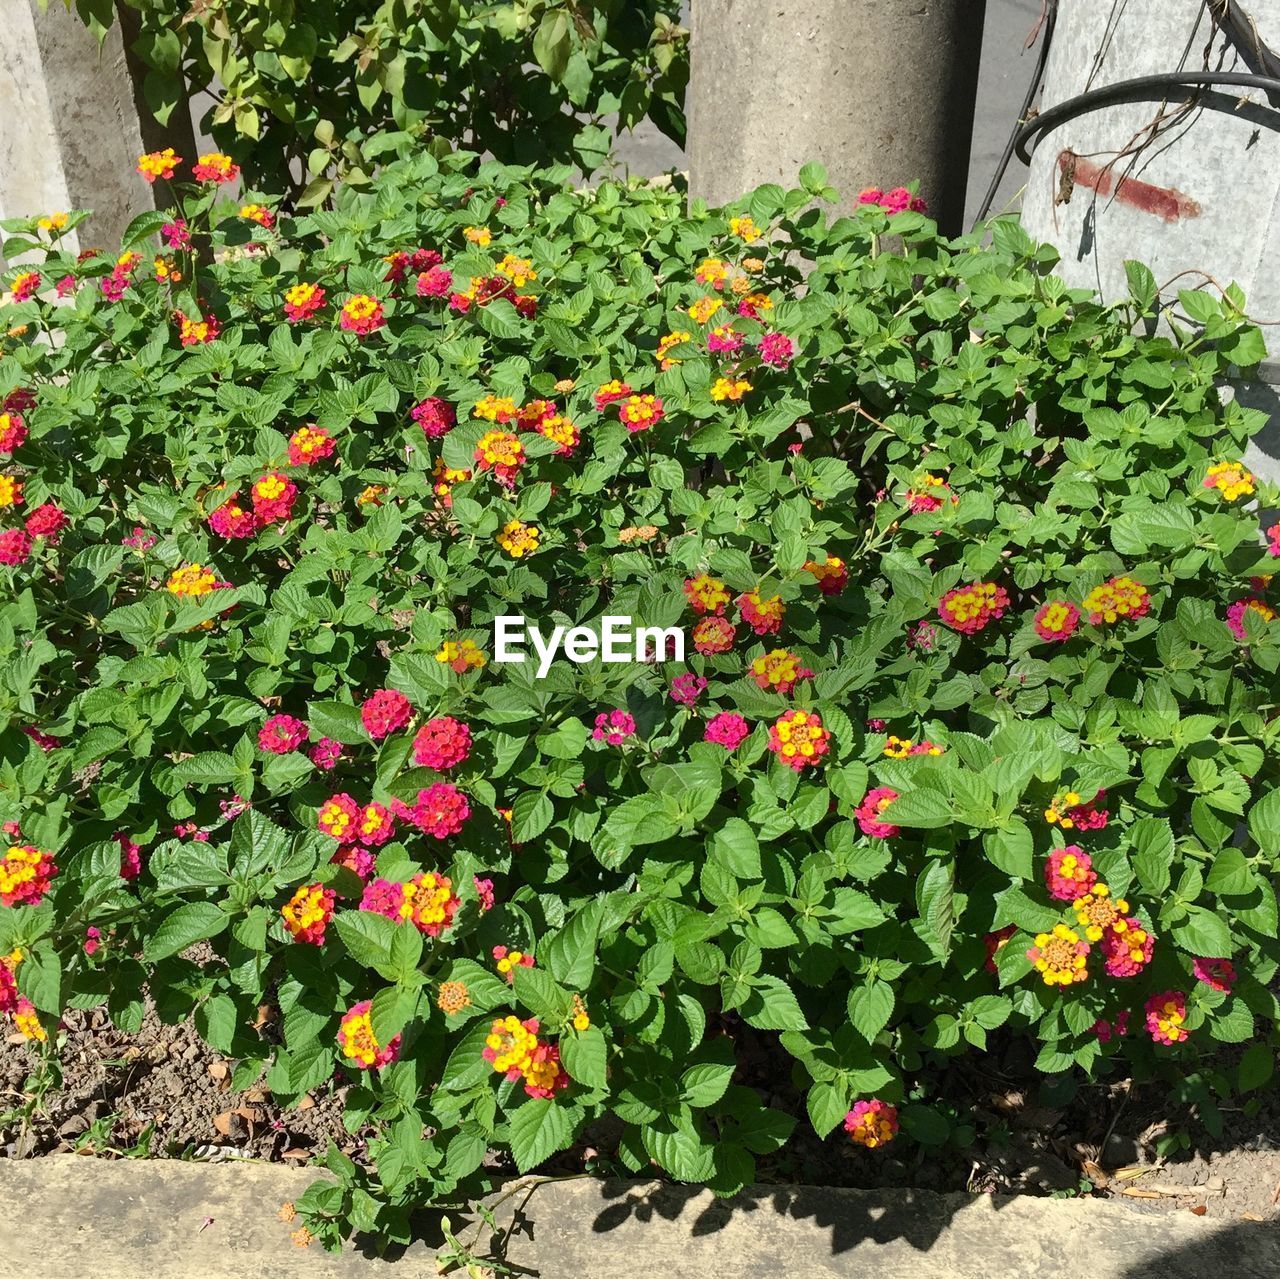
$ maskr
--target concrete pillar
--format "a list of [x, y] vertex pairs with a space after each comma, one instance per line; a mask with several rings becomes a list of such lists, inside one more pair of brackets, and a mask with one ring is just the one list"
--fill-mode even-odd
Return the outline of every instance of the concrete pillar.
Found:
[[[70, 240], [75, 247], [114, 247], [131, 218], [153, 205], [157, 193], [135, 173], [136, 158], [144, 151], [173, 144], [186, 159], [194, 158], [179, 128], [175, 135], [159, 129], [145, 109], [139, 111], [118, 24], [110, 29], [100, 52], [95, 38], [75, 14], [54, 0], [43, 13], [37, 0], [0, 0], [0, 181], [0, 216], [15, 217], [85, 207], [95, 212]], [[186, 138], [190, 138], [190, 121], [185, 120]]]
[[867, 187], [889, 188], [919, 179], [921, 192], [945, 231], [961, 230], [986, 0], [698, 0], [692, 6], [691, 82], [688, 96], [690, 177], [692, 194], [720, 204], [765, 181], [791, 186], [804, 162], [821, 161], [846, 203]]
[[[1214, 292], [1204, 273], [1225, 285], [1235, 280], [1244, 289], [1250, 313], [1262, 323], [1271, 358], [1261, 368], [1262, 380], [1236, 388], [1241, 401], [1270, 413], [1272, 421], [1255, 438], [1247, 458], [1254, 471], [1280, 483], [1280, 223], [1280, 117], [1265, 92], [1254, 89], [1174, 87], [1082, 113], [1045, 133], [1034, 150], [1022, 212], [1023, 225], [1034, 238], [1053, 244], [1063, 257], [1055, 272], [1072, 286], [1096, 289], [1107, 302], [1128, 294], [1124, 261], [1133, 258], [1151, 267], [1159, 286], [1175, 280], [1169, 292], [1203, 286]], [[1086, 91], [1147, 74], [1208, 68], [1230, 72], [1250, 71], [1250, 60], [1213, 24], [1203, 0], [1129, 0], [1112, 14], [1111, 6], [1076, 0], [1061, 6], [1046, 72], [1042, 106], [1046, 109]], [[1242, 8], [1265, 44], [1280, 49], [1280, 0], [1250, 0]]]

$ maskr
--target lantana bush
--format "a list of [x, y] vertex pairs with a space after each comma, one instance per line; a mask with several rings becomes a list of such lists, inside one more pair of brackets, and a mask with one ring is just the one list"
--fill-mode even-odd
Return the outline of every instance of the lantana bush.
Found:
[[[948, 1057], [1014, 1041], [1059, 1085], [1123, 1071], [1159, 1079], [1212, 1125], [1216, 1098], [1267, 1082], [1276, 1009], [1280, 630], [1269, 584], [1280, 533], [1258, 514], [1277, 498], [1239, 459], [1263, 416], [1236, 403], [1228, 384], [1265, 354], [1236, 288], [1160, 297], [1150, 271], [1130, 263], [1130, 298], [1106, 307], [1051, 275], [1056, 256], [1007, 219], [948, 242], [906, 191], [838, 205], [818, 167], [715, 211], [658, 185], [572, 187], [572, 173], [394, 151], [387, 138], [376, 187], [301, 218], [229, 190], [227, 157], [143, 156], [137, 180], [172, 179], [183, 207], [140, 217], [112, 250], [66, 248], [79, 213], [8, 222], [0, 374], [0, 821], [0, 1003], [37, 1051], [54, 1052], [63, 1010], [102, 1007], [124, 1032], [140, 1027], [147, 997], [234, 1062], [233, 1087], [263, 1086], [286, 1105], [337, 1080], [369, 1160], [328, 1155], [337, 1178], [300, 1201], [309, 1229], [332, 1245], [354, 1229], [404, 1239], [411, 1206], [470, 1197], [504, 1172], [534, 1170], [590, 1132], [606, 1168], [661, 1172], [727, 1194], [781, 1167], [796, 1125], [858, 1147], [963, 1145], [973, 1134], [961, 1099], [939, 1089]], [[496, 618], [517, 618], [562, 641], [553, 658], [499, 661]], [[789, 1114], [739, 1064], [747, 1040], [805, 1100]], [[591, 656], [609, 617], [646, 630], [627, 661]]]

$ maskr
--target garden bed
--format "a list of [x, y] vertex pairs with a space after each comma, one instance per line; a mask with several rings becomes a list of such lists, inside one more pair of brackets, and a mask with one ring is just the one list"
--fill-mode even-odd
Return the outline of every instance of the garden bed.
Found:
[[[1273, 1093], [1252, 1114], [1230, 1109], [1220, 1138], [1200, 1130], [1188, 1149], [1162, 1158], [1158, 1146], [1178, 1127], [1163, 1087], [1132, 1086], [1130, 1080], [1092, 1089], [1061, 1107], [1020, 1091], [1013, 1081], [1032, 1078], [1019, 1044], [999, 1045], [983, 1064], [958, 1062], [945, 1082], [951, 1095], [970, 1097], [976, 1138], [964, 1149], [867, 1152], [818, 1140], [801, 1125], [781, 1158], [760, 1164], [761, 1176], [777, 1183], [852, 1188], [1121, 1198], [1143, 1211], [1192, 1210], [1220, 1219], [1280, 1220], [1280, 1100]], [[231, 1064], [203, 1044], [192, 1022], [167, 1027], [149, 1007], [141, 1032], [122, 1035], [98, 1013], [69, 1012], [58, 1060], [61, 1084], [40, 1069], [30, 1046], [17, 1035], [0, 1045], [0, 1077], [8, 1113], [0, 1117], [0, 1151], [11, 1160], [67, 1153], [224, 1161], [247, 1158], [302, 1167], [332, 1141], [360, 1164], [368, 1163], [362, 1133], [348, 1133], [341, 1122], [347, 1087], [340, 1079], [306, 1096], [298, 1109], [280, 1106], [265, 1088], [230, 1091]], [[779, 1070], [778, 1057], [759, 1044], [746, 1054], [741, 1074], [776, 1108], [800, 1117], [804, 1101]], [[560, 1176], [583, 1170], [616, 1171], [616, 1127], [600, 1124], [588, 1139], [556, 1157], [544, 1171]], [[494, 1175], [515, 1175], [503, 1152], [490, 1152]]]
[[[355, 1232], [396, 1243], [424, 1202], [473, 1202], [511, 1172], [662, 1176], [728, 1196], [758, 1182], [1137, 1195], [1146, 1155], [1179, 1153], [1178, 1128], [1258, 1119], [1274, 1069], [1280, 840], [1280, 628], [1272, 582], [1280, 531], [1259, 521], [1279, 494], [1240, 460], [1265, 418], [1219, 393], [1266, 353], [1235, 289], [1160, 297], [1151, 271], [1131, 263], [1129, 299], [1104, 307], [1051, 276], [1055, 255], [1008, 221], [947, 241], [904, 190], [840, 209], [819, 165], [714, 212], [650, 186], [571, 187], [568, 170], [507, 169], [389, 139], [376, 190], [306, 215], [225, 201], [233, 158], [146, 155], [139, 172], [174, 183], [183, 208], [142, 216], [118, 253], [71, 255], [62, 239], [77, 217], [16, 220], [10, 245], [44, 261], [11, 277], [1, 371], [0, 825], [0, 1002], [17, 1034], [62, 1051], [66, 1093], [34, 1084], [34, 1130], [9, 1134], [15, 1152], [69, 1146], [289, 1159], [320, 1151], [333, 1178], [298, 1202], [306, 1227], [331, 1248]], [[504, 661], [500, 625], [514, 615], [566, 643], [546, 664]], [[613, 662], [606, 648], [619, 616], [642, 650]]]

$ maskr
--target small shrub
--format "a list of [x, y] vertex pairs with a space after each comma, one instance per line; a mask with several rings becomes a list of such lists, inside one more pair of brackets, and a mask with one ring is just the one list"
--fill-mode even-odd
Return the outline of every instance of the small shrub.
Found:
[[[573, 163], [588, 174], [608, 165], [614, 137], [605, 117], [628, 129], [647, 118], [681, 146], [685, 135], [684, 98], [688, 74], [688, 32], [679, 26], [680, 0], [606, 0], [600, 3], [479, 3], [475, 0], [429, 0], [371, 5], [364, 1], [227, 0], [195, 6], [170, 0], [129, 0], [131, 49], [143, 66], [142, 100], [162, 125], [190, 110], [189, 99], [205, 93], [215, 99], [199, 123], [220, 148], [232, 154], [252, 184], [313, 206], [328, 201], [336, 183], [367, 185], [379, 161], [375, 137], [387, 129], [407, 129], [437, 154], [462, 146], [508, 161]], [[76, 10], [101, 41], [118, 16], [113, 0], [78, 0]]]
[[[370, 1126], [368, 1169], [331, 1153], [340, 1181], [303, 1201], [311, 1227], [330, 1243], [355, 1227], [403, 1238], [410, 1204], [474, 1193], [490, 1147], [533, 1169], [606, 1113], [620, 1126], [611, 1166], [737, 1190], [801, 1123], [864, 1147], [966, 1140], [962, 1099], [936, 1095], [941, 1063], [1000, 1034], [1030, 1041], [1040, 1070], [1067, 1080], [1123, 1069], [1166, 1079], [1212, 1123], [1214, 1095], [1264, 1082], [1275, 1013], [1278, 639], [1254, 499], [1275, 499], [1237, 461], [1260, 417], [1219, 392], [1223, 379], [1264, 354], [1237, 289], [1161, 302], [1148, 270], [1131, 265], [1132, 298], [1105, 308], [1050, 275], [1055, 258], [1010, 220], [948, 243], [920, 211], [831, 213], [821, 170], [717, 212], [648, 186], [569, 189], [569, 173], [418, 155], [389, 164], [374, 190], [303, 218], [221, 209], [215, 182], [194, 189], [183, 212], [143, 216], [116, 254], [67, 255], [59, 226], [10, 221], [6, 255], [46, 248], [4, 313], [6, 603], [0, 609], [0, 813], [14, 842], [0, 874], [6, 1005], [52, 1041], [62, 1009], [103, 1005], [124, 1030], [140, 1025], [144, 992], [235, 1061], [234, 1086], [264, 1082], [285, 1103], [341, 1077], [351, 1126]], [[685, 635], [686, 661], [499, 663], [494, 619], [522, 613], [545, 632], [619, 615]], [[783, 1113], [734, 1073], [744, 1033], [788, 1060], [808, 1114]], [[1254, 1041], [1236, 1067], [1214, 1058], [1216, 1046]]]

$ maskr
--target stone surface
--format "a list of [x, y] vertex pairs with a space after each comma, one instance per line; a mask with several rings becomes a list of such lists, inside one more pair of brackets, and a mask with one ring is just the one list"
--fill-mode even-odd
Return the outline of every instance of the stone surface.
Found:
[[888, 188], [920, 179], [920, 189], [945, 231], [961, 230], [985, 0], [775, 0], [700, 0], [691, 7], [691, 82], [688, 96], [690, 185], [693, 193], [719, 204], [764, 181], [791, 185], [804, 162], [818, 161], [826, 166], [832, 184], [847, 201], [869, 186]]
[[[1043, 1279], [1044, 1275], [1073, 1274], [1101, 1279], [1273, 1279], [1280, 1271], [1280, 1229], [1271, 1224], [1211, 1221], [1180, 1211], [1146, 1216], [1122, 1202], [761, 1186], [726, 1202], [689, 1187], [577, 1180], [541, 1184], [511, 1183], [494, 1205], [504, 1245], [497, 1254], [519, 1274], [554, 1279], [796, 1279]], [[392, 1262], [350, 1251], [337, 1256], [293, 1246], [276, 1210], [307, 1187], [312, 1172], [256, 1163], [108, 1162], [70, 1156], [0, 1163], [0, 1195], [17, 1209], [0, 1220], [0, 1279], [55, 1279], [89, 1272], [97, 1279], [294, 1279], [412, 1279], [436, 1274], [434, 1246], [420, 1240]], [[489, 1239], [472, 1224], [456, 1232], [465, 1243]]]
[[[0, 217], [18, 217], [77, 208], [91, 208], [95, 214], [67, 239], [71, 247], [115, 246], [132, 217], [153, 206], [153, 192], [134, 170], [139, 153], [167, 144], [168, 133], [147, 117], [145, 127], [140, 121], [119, 28], [111, 28], [100, 52], [95, 38], [75, 14], [55, 0], [42, 12], [38, 0], [0, 0], [0, 55], [5, 71], [0, 77]], [[178, 151], [191, 132], [176, 133]]]

